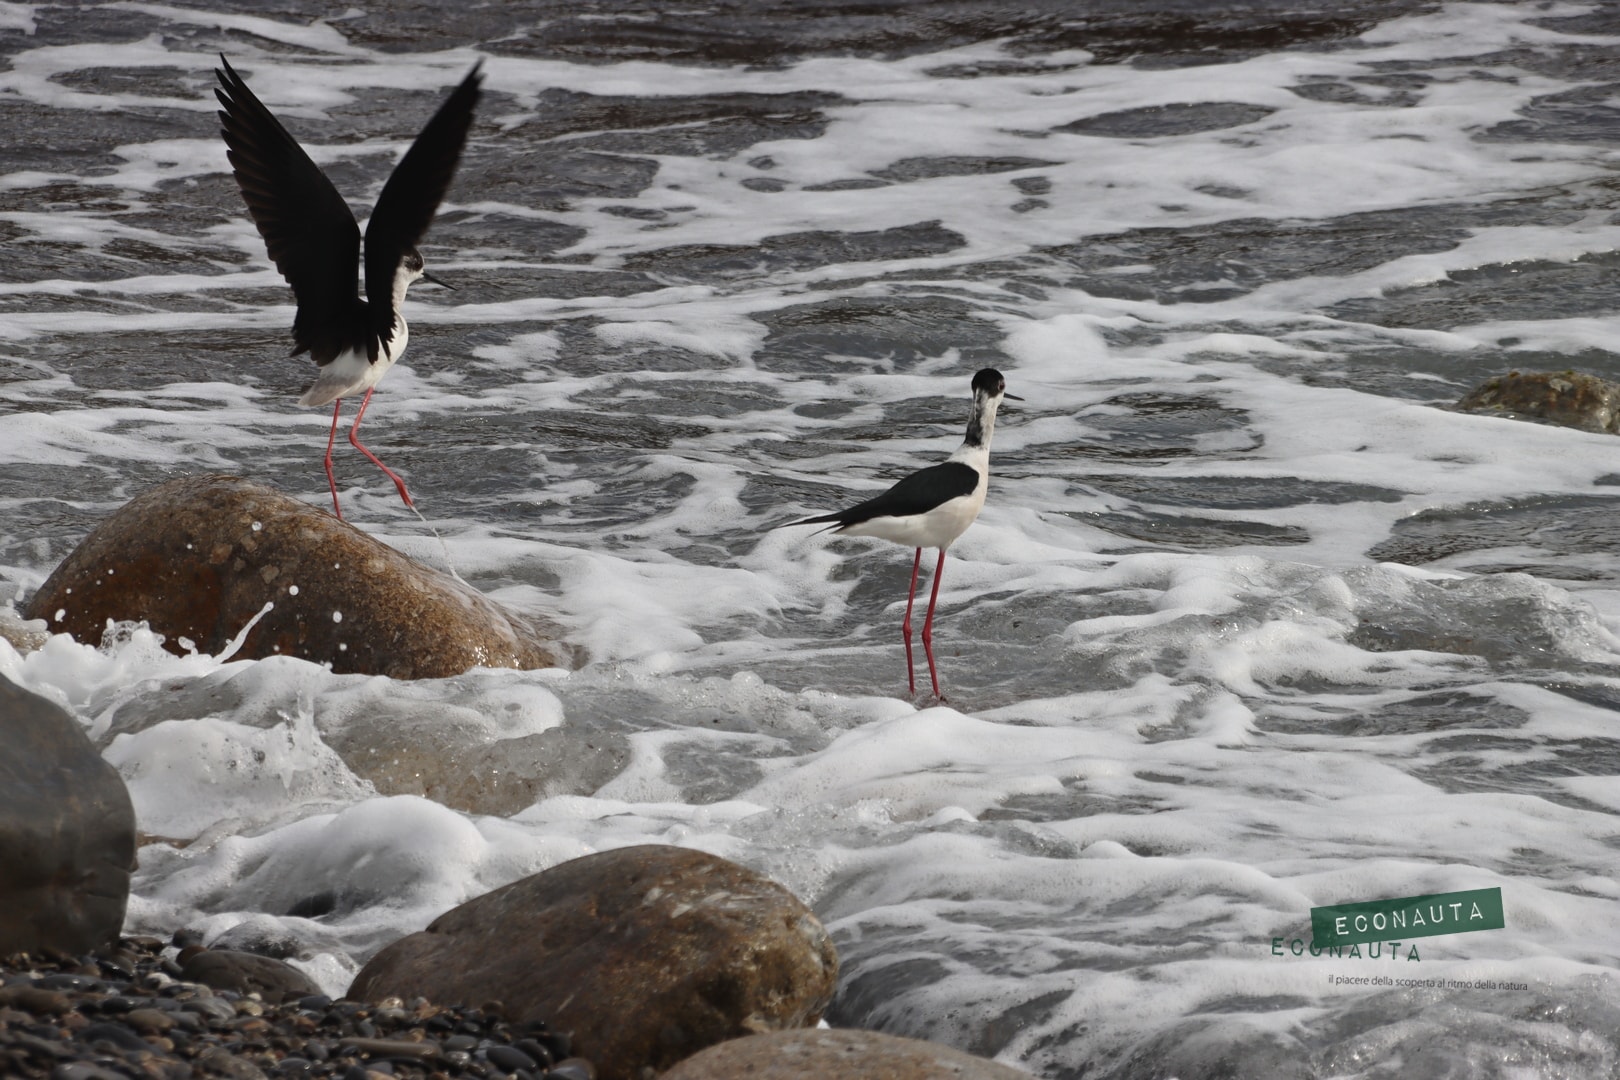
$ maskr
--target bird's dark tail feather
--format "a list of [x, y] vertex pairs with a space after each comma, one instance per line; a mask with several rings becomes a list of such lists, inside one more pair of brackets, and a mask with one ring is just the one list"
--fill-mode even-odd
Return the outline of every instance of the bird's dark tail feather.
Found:
[[841, 513], [832, 513], [783, 523], [772, 528], [780, 528], [812, 524], [824, 524], [828, 527], [817, 531], [816, 535], [822, 532], [835, 530], [843, 527], [847, 524]]

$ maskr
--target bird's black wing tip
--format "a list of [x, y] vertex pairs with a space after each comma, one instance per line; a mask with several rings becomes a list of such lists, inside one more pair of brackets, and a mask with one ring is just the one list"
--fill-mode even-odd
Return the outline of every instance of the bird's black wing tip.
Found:
[[843, 527], [846, 523], [840, 514], [835, 513], [804, 518], [781, 523], [771, 527], [773, 529], [815, 524], [827, 525], [827, 529], [819, 530], [824, 531]]
[[771, 527], [775, 529], [807, 525], [819, 525], [824, 526], [808, 535], [817, 536], [827, 533], [842, 533], [853, 525], [859, 524], [866, 519], [862, 517], [852, 517], [848, 511], [836, 511], [831, 513], [793, 520]]
[[484, 79], [483, 68], [486, 59], [480, 56], [475, 62], [472, 68], [456, 87], [456, 94], [470, 90], [475, 95], [480, 95]]

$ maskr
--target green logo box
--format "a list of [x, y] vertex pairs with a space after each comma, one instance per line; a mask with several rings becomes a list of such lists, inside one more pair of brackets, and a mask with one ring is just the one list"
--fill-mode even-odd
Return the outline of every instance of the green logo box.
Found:
[[1311, 908], [1313, 944], [1319, 948], [1505, 928], [1505, 920], [1500, 888], [1484, 889], [1381, 900]]

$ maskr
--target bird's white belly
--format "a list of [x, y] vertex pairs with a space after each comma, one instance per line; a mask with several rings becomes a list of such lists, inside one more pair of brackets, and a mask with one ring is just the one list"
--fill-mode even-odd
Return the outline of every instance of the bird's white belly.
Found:
[[985, 502], [987, 486], [982, 480], [972, 494], [951, 499], [924, 513], [899, 517], [880, 517], [838, 530], [843, 535], [876, 537], [909, 547], [945, 549], [960, 536], [977, 517]]
[[315, 381], [299, 399], [298, 404], [307, 407], [323, 406], [341, 398], [350, 397], [373, 388], [404, 351], [408, 338], [408, 329], [402, 319], [392, 339], [380, 352], [376, 362], [370, 362], [365, 351], [344, 351], [330, 363], [322, 367]]

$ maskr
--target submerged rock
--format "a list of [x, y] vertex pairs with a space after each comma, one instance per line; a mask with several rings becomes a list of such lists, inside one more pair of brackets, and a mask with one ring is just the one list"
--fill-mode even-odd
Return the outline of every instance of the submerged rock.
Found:
[[77, 720], [57, 706], [0, 676], [0, 956], [49, 948], [73, 955], [114, 942], [122, 928], [135, 856], [135, 822], [130, 796], [116, 770], [102, 759]]
[[350, 731], [329, 736], [327, 740], [349, 768], [384, 795], [418, 795], [465, 812], [506, 817], [549, 797], [592, 794], [622, 769], [629, 756], [629, 740], [615, 732], [581, 730], [567, 725], [536, 734], [480, 743], [464, 729], [421, 722], [390, 727], [373, 727], [358, 738]]
[[284, 961], [268, 956], [226, 949], [205, 949], [195, 948], [182, 951], [179, 963], [185, 979], [217, 989], [231, 990], [242, 994], [259, 993], [264, 1001], [271, 1004], [319, 993], [320, 989], [308, 976]]
[[20, 653], [27, 653], [41, 648], [49, 637], [49, 630], [43, 619], [24, 620], [13, 605], [19, 588], [13, 582], [0, 582], [0, 640], [4, 640]]
[[836, 1077], [842, 1080], [1028, 1080], [1028, 1073], [942, 1045], [868, 1031], [831, 1029], [787, 1031], [756, 1035], [719, 1044], [692, 1056], [662, 1075], [659, 1080], [799, 1080], [806, 1077]]
[[[1168, 1029], [1141, 1042], [1112, 1076], [1120, 1080], [1158, 1080], [1170, 1076], [1183, 1080], [1228, 1080], [1233, 1077], [1265, 1077], [1269, 1080], [1316, 1080], [1320, 1077], [1351, 1075], [1366, 1064], [1358, 1059], [1348, 1070], [1324, 1069], [1313, 1058], [1314, 1045], [1305, 1042], [1292, 1032], [1267, 1030], [1246, 1017], [1194, 1017], [1172, 1024]], [[1446, 1075], [1450, 1070], [1437, 1061], [1438, 1071], [1425, 1068], [1402, 1071], [1401, 1075], [1424, 1076]]]
[[744, 867], [700, 851], [653, 845], [613, 850], [572, 860], [468, 902], [381, 951], [357, 974], [348, 996], [372, 1002], [388, 996], [446, 1001], [500, 1001], [512, 1020], [542, 1020], [554, 1030], [573, 1030], [573, 1050], [596, 1062], [601, 1080], [632, 1080], [667, 1067], [716, 1042], [756, 1033], [814, 1025], [831, 998], [837, 974], [837, 956], [824, 929], [810, 910], [778, 884]]
[[[514, 695], [507, 675], [477, 672], [454, 680], [376, 687], [363, 675], [323, 679], [321, 704], [311, 718], [321, 740], [357, 778], [371, 784], [379, 795], [417, 795], [468, 813], [507, 817], [541, 800], [561, 795], [591, 795], [622, 770], [630, 757], [629, 724], [614, 716], [594, 715], [587, 710], [563, 720], [561, 704], [541, 687], [526, 684]], [[110, 713], [98, 718], [96, 742], [104, 752], [122, 736], [137, 736], [162, 723], [221, 717], [248, 728], [287, 730], [292, 738], [307, 683], [286, 662], [272, 659], [253, 665], [226, 665], [187, 682], [172, 678], [135, 689]], [[280, 764], [257, 762], [232, 774], [238, 782], [252, 769], [279, 773]]]
[[37, 591], [24, 613], [84, 642], [99, 643], [109, 622], [144, 621], [177, 653], [189, 647], [217, 655], [252, 623], [236, 656], [257, 659], [280, 654], [330, 664], [334, 672], [384, 675], [401, 679], [447, 677], [477, 666], [527, 669], [560, 665], [573, 658], [538, 622], [506, 610], [458, 580], [414, 561], [320, 509], [237, 477], [211, 475], [175, 480], [140, 495], [101, 523]]
[[1541, 420], [1548, 423], [1602, 433], [1620, 433], [1620, 385], [1594, 376], [1571, 371], [1530, 373], [1513, 371], [1492, 378], [1463, 397], [1457, 407], [1464, 411], [1502, 414]]

